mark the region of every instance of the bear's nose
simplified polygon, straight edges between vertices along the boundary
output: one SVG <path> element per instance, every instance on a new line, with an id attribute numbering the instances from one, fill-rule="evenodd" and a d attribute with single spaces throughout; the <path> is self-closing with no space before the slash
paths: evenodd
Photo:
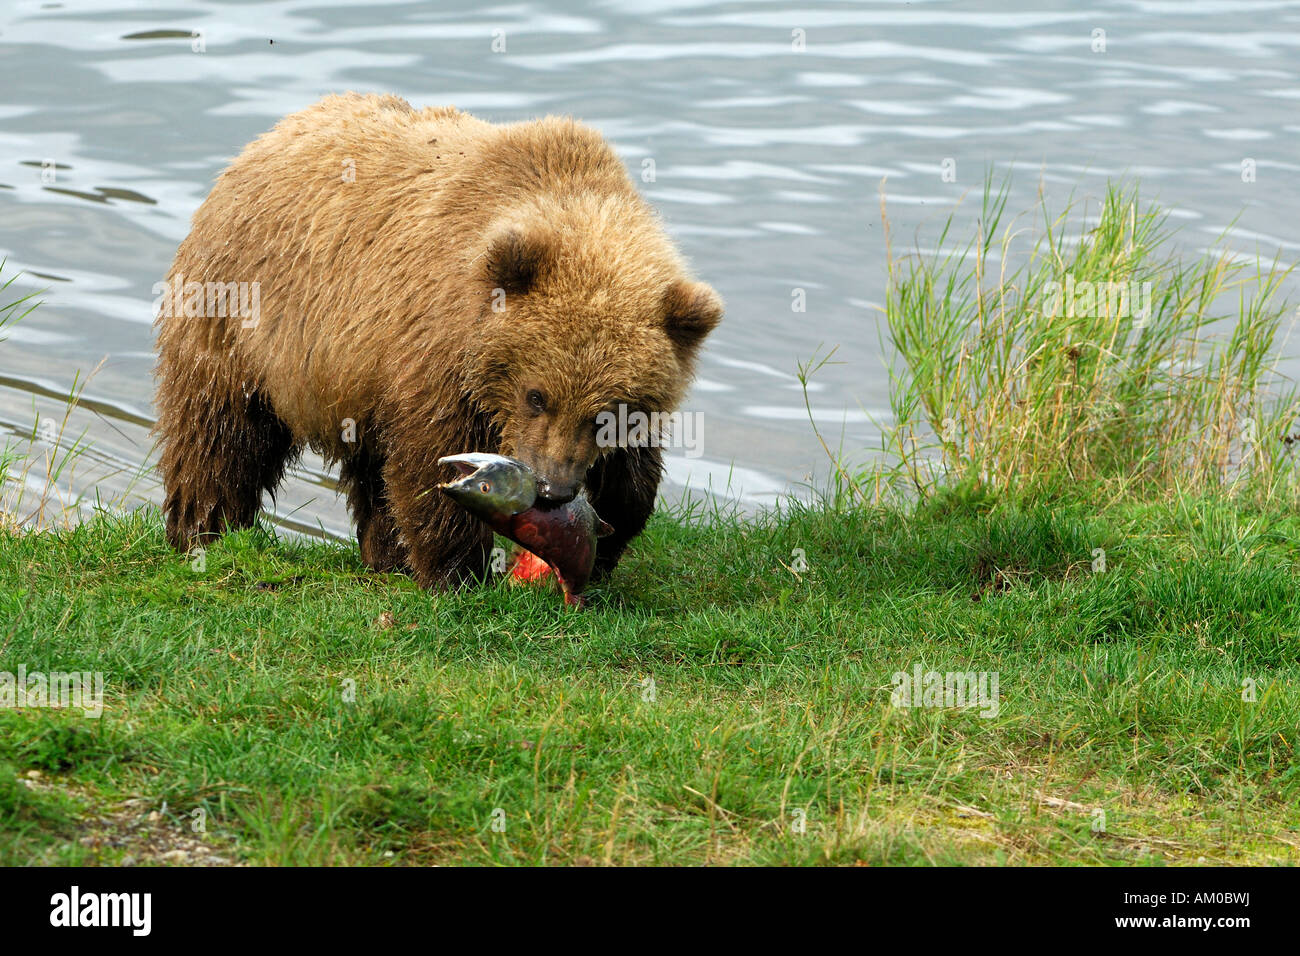
<path id="1" fill-rule="evenodd" d="M 538 481 L 537 487 L 539 496 L 547 499 L 548 503 L 563 504 L 573 500 L 577 494 L 579 485 L 575 482 L 559 483 L 544 478 Z"/>

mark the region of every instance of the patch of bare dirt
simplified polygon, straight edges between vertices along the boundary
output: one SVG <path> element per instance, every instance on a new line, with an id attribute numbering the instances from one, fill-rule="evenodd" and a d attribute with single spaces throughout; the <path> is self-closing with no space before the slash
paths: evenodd
<path id="1" fill-rule="evenodd" d="M 70 798 L 86 810 L 78 823 L 78 843 L 94 852 L 100 861 L 114 865 L 243 866 L 227 852 L 207 841 L 204 833 L 195 833 L 167 815 L 165 803 L 161 808 L 150 798 L 131 798 L 115 804 L 105 803 L 88 790 L 47 776 L 36 770 L 29 770 L 19 779 L 23 785 L 36 792 L 57 793 Z"/>

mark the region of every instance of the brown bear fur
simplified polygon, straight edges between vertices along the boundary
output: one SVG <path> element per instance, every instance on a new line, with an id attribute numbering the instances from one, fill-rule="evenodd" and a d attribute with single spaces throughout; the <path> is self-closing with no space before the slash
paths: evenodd
<path id="1" fill-rule="evenodd" d="M 722 317 L 722 302 L 711 288 L 694 280 L 615 153 L 597 133 L 565 117 L 494 126 L 451 108 L 414 109 L 396 96 L 334 95 L 285 119 L 242 151 L 201 206 L 168 274 L 169 287 L 193 283 L 259 283 L 260 319 L 248 329 L 238 315 L 173 315 L 158 318 L 158 405 L 168 538 L 177 549 L 256 520 L 264 490 L 273 493 L 291 459 L 306 445 L 340 466 L 364 562 L 378 570 L 409 569 L 423 586 L 437 586 L 484 574 L 492 534 L 434 489 L 450 476 L 435 463 L 442 455 L 491 450 L 521 458 L 538 470 L 547 491 L 561 501 L 584 482 L 596 511 L 617 530 L 600 543 L 598 572 L 608 572 L 651 514 L 663 464 L 656 447 L 596 448 L 595 415 L 625 402 L 630 410 L 671 412 L 684 395 L 701 341 Z M 344 441 L 347 419 L 355 421 L 355 441 Z"/>

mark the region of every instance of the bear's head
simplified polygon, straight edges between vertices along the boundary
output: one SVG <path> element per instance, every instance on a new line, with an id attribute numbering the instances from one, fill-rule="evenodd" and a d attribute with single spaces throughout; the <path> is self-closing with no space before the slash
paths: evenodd
<path id="1" fill-rule="evenodd" d="M 682 260 L 647 207 L 626 198 L 588 196 L 558 200 L 501 218 L 488 232 L 477 266 L 486 298 L 475 339 L 469 346 L 467 390 L 500 437 L 500 451 L 530 465 L 539 475 L 539 492 L 557 502 L 574 498 L 595 461 L 620 446 L 600 423 L 672 412 L 685 395 L 701 343 L 723 316 L 723 303 L 712 287 L 689 278 Z M 613 431 L 621 441 L 628 437 L 626 429 Z"/>

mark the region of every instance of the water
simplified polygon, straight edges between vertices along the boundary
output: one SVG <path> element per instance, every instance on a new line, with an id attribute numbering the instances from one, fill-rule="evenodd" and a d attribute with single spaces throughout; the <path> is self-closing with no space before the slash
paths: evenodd
<path id="1" fill-rule="evenodd" d="M 874 447 L 888 397 L 879 330 L 884 277 L 878 190 L 885 184 L 896 246 L 930 242 L 957 199 L 978 188 L 987 169 L 1018 168 L 1009 209 L 1029 209 L 1041 180 L 1051 197 L 1098 194 L 1108 177 L 1139 176 L 1147 194 L 1174 208 L 1189 254 L 1211 243 L 1235 218 L 1234 249 L 1295 260 L 1300 146 L 1300 2 L 1200 1 L 1066 3 L 685 3 L 342 3 L 194 4 L 189 13 L 103 1 L 86 3 L 5 3 L 0 25 L 0 256 L 27 273 L 13 289 L 44 289 L 44 304 L 0 346 L 0 425 L 31 432 L 35 415 L 62 414 L 56 396 L 99 365 L 84 393 L 99 403 L 70 421 L 61 443 L 84 433 L 98 455 L 82 469 L 133 500 L 159 500 L 150 472 L 151 294 L 215 175 L 243 145 L 284 115 L 336 90 L 393 91 L 419 106 L 449 102 L 494 122 L 570 112 L 605 132 L 638 178 L 653 159 L 654 181 L 641 183 L 700 274 L 728 299 L 728 318 L 710 340 L 688 407 L 705 412 L 704 458 L 669 457 L 673 487 L 709 485 L 752 506 L 826 475 L 826 456 L 811 429 L 796 374 L 799 361 L 835 345 L 839 362 L 820 371 L 808 396 L 817 424 L 850 452 Z M 346 534 L 347 521 L 326 477 L 308 462 L 278 506 L 302 525 Z M 1242 182 L 1244 160 L 1255 161 L 1256 182 Z M 807 311 L 791 310 L 800 289 Z"/>

